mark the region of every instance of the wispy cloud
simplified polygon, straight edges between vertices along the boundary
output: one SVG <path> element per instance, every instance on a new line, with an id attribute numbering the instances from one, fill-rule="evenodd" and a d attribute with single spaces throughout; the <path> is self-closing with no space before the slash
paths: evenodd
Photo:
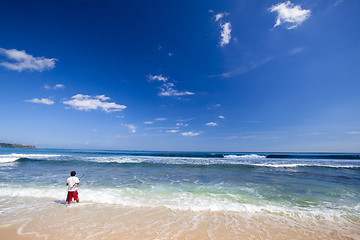
<path id="1" fill-rule="evenodd" d="M 269 62 L 275 58 L 272 57 L 267 57 L 260 61 L 256 62 L 251 62 L 246 66 L 241 66 L 234 69 L 230 71 L 217 75 L 211 75 L 208 77 L 218 77 L 227 78 L 240 75 L 256 69 L 265 64 Z"/>
<path id="2" fill-rule="evenodd" d="M 221 115 L 219 115 L 218 118 L 223 119 L 225 119 L 225 117 Z"/>
<path id="3" fill-rule="evenodd" d="M 163 121 L 167 120 L 167 118 L 161 117 L 159 118 L 154 119 L 157 121 Z"/>
<path id="4" fill-rule="evenodd" d="M 214 122 L 210 122 L 205 124 L 206 126 L 210 126 L 213 127 L 218 125 L 218 124 Z"/>
<path id="5" fill-rule="evenodd" d="M 170 130 L 177 129 L 177 127 L 149 127 L 144 130 Z"/>
<path id="6" fill-rule="evenodd" d="M 25 50 L 21 51 L 14 49 L 8 49 L 0 48 L 0 55 L 4 56 L 7 60 L 7 61 L 0 62 L 0 66 L 2 66 L 8 69 L 18 71 L 20 72 L 24 70 L 42 71 L 44 70 L 53 69 L 55 66 L 55 62 L 58 60 L 54 58 L 36 57 L 28 54 L 24 51 Z"/>
<path id="7" fill-rule="evenodd" d="M 343 2 L 343 0 L 336 0 L 336 3 L 335 1 L 334 6 L 337 6 Z"/>
<path id="8" fill-rule="evenodd" d="M 180 131 L 178 130 L 168 130 L 165 132 L 172 133 L 176 133 Z"/>
<path id="9" fill-rule="evenodd" d="M 181 122 L 182 123 L 176 123 L 176 126 L 181 126 L 185 127 L 189 125 L 189 124 Z"/>
<path id="10" fill-rule="evenodd" d="M 145 121 L 144 124 L 150 124 L 148 125 L 153 124 L 154 124 L 155 121 L 164 121 L 168 119 L 164 117 L 160 117 L 158 118 L 154 119 L 156 120 L 149 121 Z"/>
<path id="11" fill-rule="evenodd" d="M 49 105 L 53 105 L 54 103 L 55 102 L 48 98 L 40 98 L 42 99 L 36 98 L 32 98 L 34 99 L 26 100 L 24 101 L 26 102 L 37 103 Z"/>
<path id="12" fill-rule="evenodd" d="M 274 28 L 283 24 L 287 24 L 287 29 L 293 29 L 297 27 L 307 19 L 309 18 L 311 14 L 311 10 L 302 9 L 300 5 L 295 5 L 289 1 L 286 2 L 277 4 L 272 6 L 269 10 L 271 12 L 277 12 L 277 17 L 276 22 L 274 26 Z"/>
<path id="13" fill-rule="evenodd" d="M 123 126 L 128 128 L 130 132 L 131 131 L 133 133 L 135 133 L 137 128 L 137 126 L 133 124 L 120 124 Z"/>
<path id="14" fill-rule="evenodd" d="M 298 54 L 304 51 L 306 49 L 303 47 L 297 47 L 299 48 L 295 48 L 289 51 L 289 54 L 292 55 Z"/>
<path id="15" fill-rule="evenodd" d="M 201 132 L 195 132 L 189 131 L 191 132 L 185 132 L 181 133 L 181 135 L 186 136 L 197 136 L 203 133 Z"/>
<path id="16" fill-rule="evenodd" d="M 58 89 L 63 89 L 66 87 L 62 84 L 56 84 L 55 86 L 51 87 L 50 85 L 46 84 L 44 84 L 44 88 L 48 90 L 55 89 L 53 90 Z"/>
<path id="17" fill-rule="evenodd" d="M 107 112 L 112 112 L 121 111 L 128 107 L 124 105 L 117 104 L 114 102 L 108 102 L 109 98 L 104 95 L 88 96 L 90 95 L 77 94 L 72 97 L 72 100 L 64 101 L 62 102 L 67 105 L 68 105 L 77 110 L 81 110 L 86 111 L 99 109 L 104 111 Z"/>
<path id="18" fill-rule="evenodd" d="M 347 132 L 347 134 L 356 135 L 360 134 L 360 131 L 351 131 Z"/>
<path id="19" fill-rule="evenodd" d="M 170 82 L 168 82 L 168 77 L 164 77 L 163 75 L 150 75 L 152 74 L 148 75 L 148 79 L 151 81 L 158 81 L 163 82 L 161 86 L 159 87 L 160 89 L 160 93 L 157 95 L 162 96 L 171 96 L 178 97 L 188 95 L 194 95 L 195 93 L 188 91 L 179 91 L 173 88 L 175 87 L 174 83 Z"/>

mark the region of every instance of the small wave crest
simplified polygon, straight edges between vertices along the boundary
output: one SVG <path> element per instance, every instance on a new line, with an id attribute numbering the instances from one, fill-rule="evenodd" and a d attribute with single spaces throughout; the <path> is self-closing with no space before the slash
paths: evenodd
<path id="1" fill-rule="evenodd" d="M 20 159 L 49 159 L 57 157 L 61 157 L 63 155 L 53 154 L 23 154 L 11 153 L 13 154 L 8 154 L 0 155 L 0 163 L 8 163 L 17 161 Z"/>
<path id="2" fill-rule="evenodd" d="M 15 157 L 4 156 L 0 156 L 0 163 L 8 163 L 17 161 L 19 158 Z"/>
<path id="3" fill-rule="evenodd" d="M 266 156 L 266 158 L 279 159 L 324 159 L 335 160 L 339 160 L 343 159 L 344 160 L 355 160 L 360 159 L 360 155 L 356 154 L 270 154 Z"/>
<path id="4" fill-rule="evenodd" d="M 240 155 L 231 154 L 229 155 L 225 155 L 224 158 L 231 159 L 242 159 L 246 160 L 257 159 L 265 159 L 266 157 L 266 156 L 254 154 L 250 154 Z"/>

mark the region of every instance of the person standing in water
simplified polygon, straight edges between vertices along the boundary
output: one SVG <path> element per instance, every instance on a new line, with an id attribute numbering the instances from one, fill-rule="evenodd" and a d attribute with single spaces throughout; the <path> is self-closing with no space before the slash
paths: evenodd
<path id="1" fill-rule="evenodd" d="M 77 172 L 73 171 L 70 173 L 70 177 L 67 180 L 66 186 L 67 184 L 68 188 L 68 192 L 66 201 L 70 204 L 73 198 L 76 202 L 80 203 L 79 202 L 78 194 L 77 190 L 77 186 L 79 185 L 79 180 L 76 176 L 75 178 L 76 173 Z"/>

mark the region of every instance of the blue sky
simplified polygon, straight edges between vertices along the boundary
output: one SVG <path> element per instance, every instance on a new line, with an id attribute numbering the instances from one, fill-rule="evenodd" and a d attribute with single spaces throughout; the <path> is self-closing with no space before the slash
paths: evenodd
<path id="1" fill-rule="evenodd" d="M 63 1 L 24 1 L 2 1 L 0 16 L 2 24 L 0 42 L 0 142 L 34 144 L 39 147 L 138 150 L 221 151 L 307 151 L 360 152 L 360 14 L 360 2 L 348 0 L 282 1 L 185 1 Z"/>

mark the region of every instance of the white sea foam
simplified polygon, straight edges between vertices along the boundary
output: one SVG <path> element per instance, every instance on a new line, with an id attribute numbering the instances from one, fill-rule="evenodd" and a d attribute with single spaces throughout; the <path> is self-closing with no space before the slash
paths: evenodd
<path id="1" fill-rule="evenodd" d="M 289 163 L 289 164 L 284 163 L 284 164 L 271 163 L 267 164 L 263 163 L 264 164 L 250 164 L 254 166 L 265 167 L 283 168 L 287 168 L 306 167 L 320 167 L 339 168 L 360 168 L 360 166 L 350 165 L 336 165 L 318 164 L 301 164 L 303 163 L 293 164 Z"/>
<path id="2" fill-rule="evenodd" d="M 6 163 L 13 162 L 19 159 L 20 158 L 14 157 L 4 156 L 0 156 L 0 163 Z"/>
<path id="3" fill-rule="evenodd" d="M 108 156 L 104 157 L 85 157 L 84 159 L 88 161 L 98 162 L 103 163 L 144 163 L 167 164 L 184 164 L 203 165 L 216 164 L 223 163 L 225 162 L 221 160 L 223 159 L 211 158 L 207 158 L 185 157 L 181 157 L 149 156 Z"/>
<path id="4" fill-rule="evenodd" d="M 315 161 L 306 159 L 293 161 L 283 160 L 279 160 L 275 161 L 266 159 L 266 156 L 259 155 L 253 154 L 248 155 L 225 155 L 224 158 L 210 158 L 188 157 L 179 157 L 157 156 L 104 156 L 86 157 L 82 158 L 82 160 L 94 162 L 105 163 L 118 163 L 122 164 L 127 163 L 142 163 L 165 164 L 172 164 L 176 165 L 180 164 L 201 165 L 212 165 L 216 164 L 233 165 L 245 165 L 263 167 L 285 168 L 308 167 L 320 167 L 343 168 L 360 168 L 360 165 L 343 164 L 345 163 L 341 162 L 332 162 L 333 164 L 319 160 Z"/>
<path id="5" fill-rule="evenodd" d="M 267 157 L 265 156 L 254 154 L 249 154 L 247 155 L 225 155 L 224 158 L 237 159 L 251 160 L 254 159 L 264 159 Z"/>
<path id="6" fill-rule="evenodd" d="M 60 157 L 63 155 L 53 154 L 21 154 L 13 153 L 11 154 L 6 154 L 0 155 L 0 163 L 5 163 L 12 162 L 16 161 L 21 158 L 41 159 L 47 159 L 56 157 Z"/>
<path id="7" fill-rule="evenodd" d="M 294 206 L 279 205 L 268 202 L 248 203 L 244 203 L 237 199 L 226 198 L 222 195 L 213 194 L 209 195 L 200 195 L 187 192 L 170 192 L 166 194 L 157 192 L 143 191 L 136 189 L 124 188 L 120 189 L 108 188 L 94 189 L 84 188 L 79 190 L 79 198 L 82 203 L 89 203 L 112 204 L 130 207 L 165 207 L 174 210 L 180 210 L 197 212 L 206 211 L 216 212 L 223 211 L 235 212 L 247 214 L 262 213 L 270 213 L 284 215 L 306 217 L 320 217 L 326 219 L 342 218 L 344 214 L 343 210 L 339 210 L 328 208 L 324 208 L 324 206 L 315 207 L 301 208 Z M 65 188 L 51 187 L 45 189 L 28 187 L 13 187 L 7 186 L 1 188 L 0 197 L 17 197 L 47 198 L 56 201 L 61 201 L 65 200 L 67 192 Z"/>

